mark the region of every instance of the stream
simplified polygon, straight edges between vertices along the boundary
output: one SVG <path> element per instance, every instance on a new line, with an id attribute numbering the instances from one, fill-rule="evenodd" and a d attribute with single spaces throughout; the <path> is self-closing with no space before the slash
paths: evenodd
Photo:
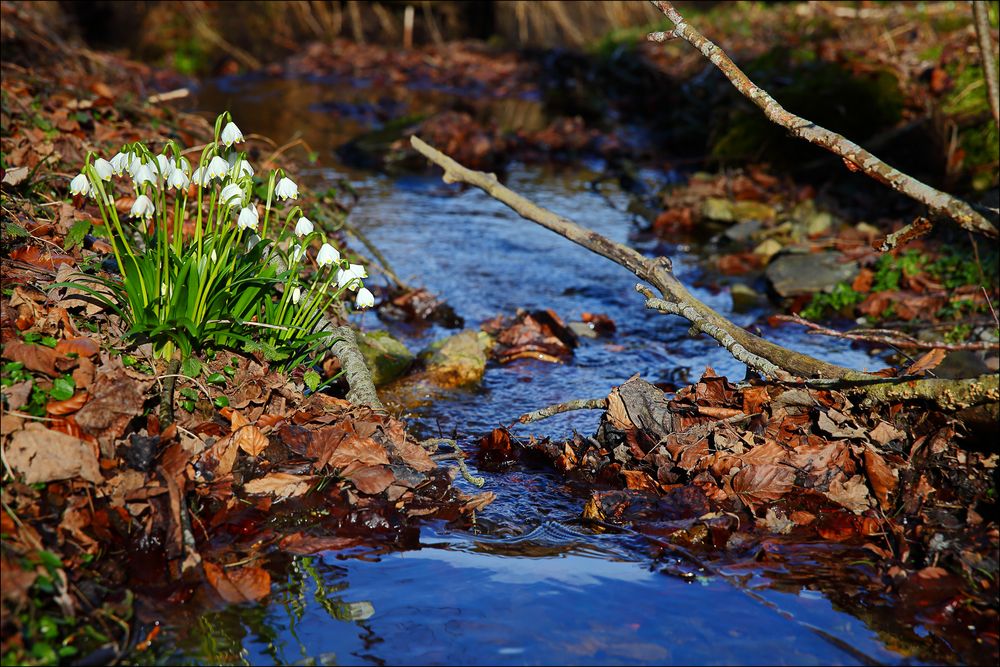
<path id="1" fill-rule="evenodd" d="M 776 586 L 771 572 L 745 570 L 712 574 L 652 552 L 649 541 L 631 533 L 594 533 L 578 521 L 585 497 L 559 476 L 543 469 L 517 468 L 501 475 L 472 469 L 497 497 L 479 516 L 475 530 L 460 530 L 440 522 L 423 523 L 413 550 L 359 555 L 349 551 L 302 557 L 280 556 L 272 594 L 262 604 L 222 608 L 177 633 L 173 659 L 199 663 L 370 664 L 911 664 L 904 642 L 886 634 L 855 606 L 847 609 L 822 586 L 823 568 Z M 300 174 L 304 183 L 318 190 L 347 177 L 361 196 L 348 221 L 366 234 L 405 282 L 425 287 L 452 306 L 472 330 L 496 314 L 513 315 L 516 309 L 551 309 L 566 321 L 578 321 L 584 312 L 609 315 L 618 329 L 609 337 L 581 340 L 573 358 L 563 365 L 523 359 L 505 366 L 489 364 L 481 388 L 426 396 L 399 390 L 384 395 L 418 437 L 454 437 L 469 452 L 479 437 L 527 412 L 560 401 L 604 396 L 635 373 L 652 382 L 696 380 L 707 366 L 737 382 L 746 369 L 710 339 L 689 337 L 684 321 L 646 312 L 631 273 L 527 221 L 479 191 L 442 184 L 439 173 L 395 178 L 340 166 L 332 150 L 351 135 L 372 127 L 363 110 L 408 104 L 408 110 L 432 108 L 443 96 L 429 91 L 379 93 L 367 87 L 245 77 L 206 83 L 198 92 L 196 107 L 209 115 L 229 107 L 245 133 L 266 134 L 282 144 L 298 129 L 323 166 Z M 514 191 L 616 241 L 672 257 L 677 276 L 688 285 L 699 284 L 698 248 L 629 240 L 634 228 L 625 194 L 610 182 L 590 188 L 602 165 L 585 163 L 567 169 L 512 164 L 503 179 Z M 841 365 L 863 369 L 879 362 L 841 340 L 806 335 L 790 327 L 772 330 L 760 323 L 766 337 Z M 515 435 L 566 439 L 576 432 L 593 435 L 600 412 L 573 412 L 514 429 Z M 389 329 L 415 351 L 453 332 L 440 327 L 398 328 L 369 312 L 357 320 L 362 330 Z M 761 311 L 732 315 L 729 291 L 693 287 L 696 296 L 744 326 L 763 320 Z M 649 171 L 641 175 L 653 185 L 663 185 L 671 175 Z M 479 491 L 457 478 L 464 491 Z M 386 280 L 371 270 L 373 284 Z"/>

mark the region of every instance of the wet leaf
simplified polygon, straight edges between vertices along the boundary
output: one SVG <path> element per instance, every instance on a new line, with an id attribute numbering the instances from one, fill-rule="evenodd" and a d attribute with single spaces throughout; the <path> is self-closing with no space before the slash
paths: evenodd
<path id="1" fill-rule="evenodd" d="M 646 473 L 642 471 L 632 470 L 622 470 L 621 473 L 625 479 L 626 487 L 630 489 L 643 491 L 655 494 L 658 494 L 659 489 L 655 481 Z"/>
<path id="2" fill-rule="evenodd" d="M 221 597 L 228 603 L 235 604 L 255 601 L 266 597 L 270 592 L 271 583 L 270 576 L 267 571 L 261 568 L 252 566 L 246 566 L 235 568 L 225 568 L 205 560 L 203 565 L 207 580 Z"/>
<path id="3" fill-rule="evenodd" d="M 898 483 L 897 473 L 886 463 L 882 456 L 870 447 L 866 447 L 864 453 L 864 463 L 865 471 L 874 494 L 883 510 L 890 510 L 890 498 Z"/>
<path id="4" fill-rule="evenodd" d="M 324 536 L 315 536 L 307 535 L 301 532 L 297 532 L 286 536 L 279 542 L 279 549 L 283 552 L 299 555 L 308 555 L 324 551 L 336 551 L 352 547 L 361 543 L 361 539 L 356 537 Z"/>
<path id="5" fill-rule="evenodd" d="M 395 478 L 391 470 L 388 466 L 364 466 L 349 472 L 345 471 L 344 475 L 360 492 L 370 495 L 374 495 L 382 492 L 393 482 Z"/>
<path id="6" fill-rule="evenodd" d="M 795 475 L 794 470 L 788 466 L 772 464 L 749 465 L 741 469 L 733 478 L 732 485 L 735 495 L 747 505 L 753 507 L 755 503 L 778 499 L 787 493 L 793 486 Z"/>

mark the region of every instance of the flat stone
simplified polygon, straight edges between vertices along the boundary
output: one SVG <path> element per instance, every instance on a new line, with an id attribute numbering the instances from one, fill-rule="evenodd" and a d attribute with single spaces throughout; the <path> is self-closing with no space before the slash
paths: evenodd
<path id="1" fill-rule="evenodd" d="M 748 220 L 736 224 L 726 229 L 723 233 L 724 237 L 732 241 L 740 243 L 749 240 L 760 231 L 762 225 L 759 220 Z"/>
<path id="2" fill-rule="evenodd" d="M 777 216 L 776 210 L 772 207 L 764 203 L 752 201 L 737 201 L 732 206 L 732 214 L 734 219 L 739 222 L 744 222 L 753 220 L 765 223 L 773 222 Z"/>
<path id="3" fill-rule="evenodd" d="M 429 379 L 439 386 L 450 387 L 467 387 L 479 384 L 485 371 L 486 357 L 484 350 L 484 343 L 476 331 L 467 330 L 435 342 L 419 354 L 426 367 Z"/>
<path id="4" fill-rule="evenodd" d="M 841 281 L 852 282 L 860 270 L 856 262 L 844 262 L 841 254 L 833 252 L 824 253 L 786 254 L 776 255 L 767 267 L 765 274 L 777 294 L 782 297 L 788 297 L 819 292 L 828 290 Z"/>
<path id="5" fill-rule="evenodd" d="M 708 219 L 713 220 L 727 222 L 735 221 L 733 210 L 733 202 L 723 198 L 710 197 L 705 199 L 702 205 L 702 216 Z"/>
<path id="6" fill-rule="evenodd" d="M 814 238 L 829 233 L 833 227 L 834 218 L 829 212 L 821 211 L 813 214 L 806 219 L 805 224 L 805 229 L 807 237 Z"/>
<path id="7" fill-rule="evenodd" d="M 593 339 L 598 337 L 597 332 L 586 323 L 582 322 L 570 322 L 567 326 L 576 335 L 581 338 L 589 338 Z"/>
<path id="8" fill-rule="evenodd" d="M 768 260 L 780 251 L 781 251 L 783 247 L 781 243 L 774 239 L 767 239 L 754 248 L 753 253 L 764 256 Z"/>
<path id="9" fill-rule="evenodd" d="M 373 383 L 377 386 L 382 386 L 403 375 L 409 368 L 416 357 L 404 344 L 394 338 L 386 330 L 357 334 L 358 347 L 372 375 Z"/>

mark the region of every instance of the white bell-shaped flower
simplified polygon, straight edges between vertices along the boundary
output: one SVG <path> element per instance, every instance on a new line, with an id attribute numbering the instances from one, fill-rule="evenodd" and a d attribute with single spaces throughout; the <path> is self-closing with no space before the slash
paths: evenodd
<path id="1" fill-rule="evenodd" d="M 203 187 L 209 184 L 210 180 L 204 168 L 199 167 L 192 173 L 191 177 L 191 181 Z"/>
<path id="2" fill-rule="evenodd" d="M 70 185 L 70 192 L 74 195 L 80 195 L 91 196 L 93 193 L 93 189 L 88 178 L 84 173 L 80 173 L 71 180 Z"/>
<path id="3" fill-rule="evenodd" d="M 226 175 L 229 169 L 229 166 L 226 160 L 218 156 L 213 156 L 205 170 L 206 177 L 209 179 L 223 179 Z"/>
<path id="4" fill-rule="evenodd" d="M 277 184 L 274 191 L 275 196 L 279 199 L 283 200 L 297 197 L 298 193 L 297 185 L 287 177 L 283 177 Z"/>
<path id="5" fill-rule="evenodd" d="M 228 147 L 235 143 L 240 143 L 244 141 L 244 136 L 234 122 L 230 121 L 226 125 L 221 131 L 220 138 L 224 144 Z"/>
<path id="6" fill-rule="evenodd" d="M 241 229 L 246 229 L 248 228 L 256 230 L 259 222 L 259 215 L 256 206 L 251 205 L 241 209 L 237 221 L 237 226 Z"/>
<path id="7" fill-rule="evenodd" d="M 357 308 L 369 308 L 374 306 L 374 296 L 371 291 L 364 287 L 362 287 L 358 292 L 356 296 L 355 304 Z"/>
<path id="8" fill-rule="evenodd" d="M 347 270 L 343 269 L 338 270 L 337 276 L 338 288 L 342 288 L 349 285 L 351 289 L 361 285 L 361 279 L 369 277 L 363 265 L 355 264 L 350 264 Z"/>
<path id="9" fill-rule="evenodd" d="M 143 194 L 138 196 L 132 206 L 129 214 L 133 217 L 142 217 L 148 219 L 154 215 L 155 211 L 154 205 L 150 198 Z"/>
<path id="10" fill-rule="evenodd" d="M 328 243 L 324 243 L 317 255 L 317 264 L 320 268 L 337 262 L 340 258 L 340 254 L 338 250 Z"/>
<path id="11" fill-rule="evenodd" d="M 292 292 L 291 296 L 293 304 L 298 304 L 301 298 L 301 290 L 297 285 Z"/>
<path id="12" fill-rule="evenodd" d="M 167 186 L 169 190 L 175 188 L 181 191 L 188 187 L 190 180 L 186 174 L 180 169 L 174 168 L 167 179 Z"/>
<path id="13" fill-rule="evenodd" d="M 295 246 L 290 249 L 289 255 L 289 259 L 292 264 L 294 264 L 298 262 L 300 258 L 304 256 L 305 252 L 305 248 L 302 246 Z"/>
<path id="14" fill-rule="evenodd" d="M 219 200 L 220 206 L 235 206 L 242 203 L 244 193 L 241 187 L 235 183 L 231 183 L 222 188 Z"/>
<path id="15" fill-rule="evenodd" d="M 294 230 L 295 235 L 301 238 L 313 232 L 314 228 L 314 224 L 307 218 L 303 216 L 299 218 Z"/>
<path id="16" fill-rule="evenodd" d="M 98 175 L 101 179 L 106 181 L 110 180 L 114 172 L 114 170 L 110 162 L 102 158 L 96 158 L 93 165 Z"/>
<path id="17" fill-rule="evenodd" d="M 232 171 L 233 175 L 237 177 L 244 176 L 253 176 L 253 168 L 247 160 L 241 159 L 238 163 L 233 166 Z"/>
<path id="18" fill-rule="evenodd" d="M 113 156 L 109 162 L 112 168 L 113 173 L 120 176 L 126 170 L 126 162 L 128 161 L 129 155 L 123 152 L 119 152 Z"/>
<path id="19" fill-rule="evenodd" d="M 152 167 L 147 164 L 140 164 L 133 175 L 134 183 L 136 187 L 148 182 L 152 183 L 156 181 L 156 175 Z"/>
<path id="20" fill-rule="evenodd" d="M 171 175 L 175 168 L 172 160 L 165 155 L 161 154 L 156 156 L 156 164 L 160 177 L 166 180 Z"/>

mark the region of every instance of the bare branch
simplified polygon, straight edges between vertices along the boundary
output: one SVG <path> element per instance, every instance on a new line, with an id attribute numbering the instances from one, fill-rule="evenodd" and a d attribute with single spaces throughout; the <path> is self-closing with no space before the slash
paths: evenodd
<path id="1" fill-rule="evenodd" d="M 653 285 L 664 296 L 651 307 L 685 317 L 697 330 L 708 334 L 762 376 L 779 378 L 796 377 L 850 381 L 871 381 L 874 376 L 825 362 L 765 340 L 736 325 L 693 296 L 673 274 L 670 260 L 664 257 L 648 258 L 631 248 L 614 242 L 599 234 L 582 228 L 570 220 L 541 207 L 503 186 L 494 175 L 468 169 L 413 135 L 410 142 L 418 152 L 444 169 L 443 180 L 448 183 L 463 182 L 478 187 L 522 216 L 632 271 L 638 278 Z"/>
<path id="2" fill-rule="evenodd" d="M 571 411 L 580 410 L 603 409 L 607 407 L 607 399 L 602 397 L 594 399 L 579 399 L 552 405 L 521 415 L 517 420 L 518 423 L 525 424 L 545 419 L 555 415 Z"/>
<path id="3" fill-rule="evenodd" d="M 993 238 L 1000 236 L 996 227 L 967 203 L 932 187 L 890 166 L 874 155 L 840 135 L 786 110 L 771 96 L 752 82 L 746 75 L 720 48 L 687 23 L 670 2 L 659 0 L 650 1 L 676 25 L 672 32 L 690 43 L 723 72 L 737 90 L 761 109 L 769 120 L 787 129 L 792 134 L 824 148 L 841 157 L 850 168 L 855 169 L 927 206 L 931 211 L 951 219 L 961 227 Z"/>
<path id="4" fill-rule="evenodd" d="M 1000 84 L 998 84 L 998 73 L 995 55 L 996 52 L 992 43 L 991 32 L 988 14 L 989 3 L 984 1 L 972 1 L 972 7 L 976 32 L 990 107 L 996 124 L 1000 129 Z"/>

